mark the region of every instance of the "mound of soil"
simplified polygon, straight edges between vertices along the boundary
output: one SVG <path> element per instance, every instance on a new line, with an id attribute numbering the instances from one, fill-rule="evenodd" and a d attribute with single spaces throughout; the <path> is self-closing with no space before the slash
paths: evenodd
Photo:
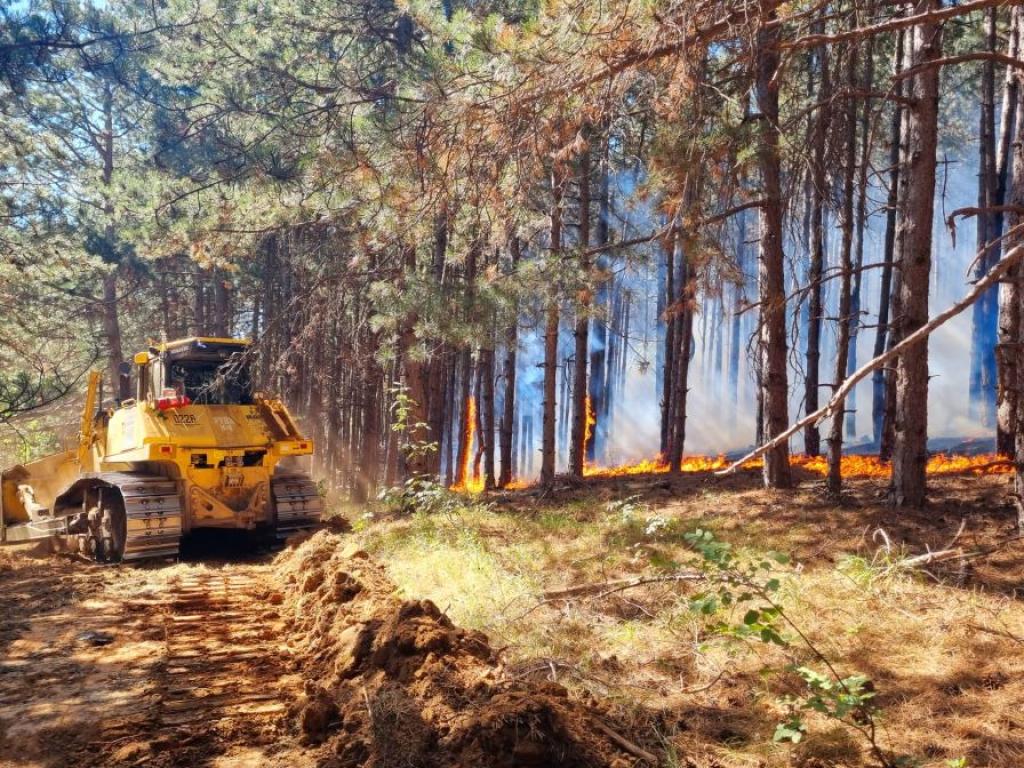
<path id="1" fill-rule="evenodd" d="M 291 638 L 305 682 L 305 695 L 292 714 L 305 739 L 332 756 L 331 764 L 396 768 L 459 767 L 527 768 L 531 766 L 611 766 L 625 768 L 635 761 L 610 739 L 605 712 L 569 698 L 565 689 L 556 684 L 513 681 L 504 676 L 501 663 L 483 634 L 457 627 L 431 601 L 400 601 L 383 568 L 363 552 L 355 551 L 329 532 L 322 532 L 281 555 L 276 565 L 283 591 L 281 609 L 291 626 Z"/>

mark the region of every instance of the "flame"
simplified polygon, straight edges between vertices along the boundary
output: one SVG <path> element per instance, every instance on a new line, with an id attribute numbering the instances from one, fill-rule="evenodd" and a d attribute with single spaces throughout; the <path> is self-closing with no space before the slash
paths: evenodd
<path id="1" fill-rule="evenodd" d="M 590 396 L 587 395 L 585 401 L 585 411 L 586 415 L 585 420 L 584 455 L 586 454 L 592 438 L 593 428 L 596 425 L 597 421 Z"/>
<path id="2" fill-rule="evenodd" d="M 589 466 L 585 468 L 584 475 L 590 477 L 615 477 L 645 474 L 652 474 L 669 473 L 670 465 L 660 456 L 654 459 L 646 459 L 633 464 L 610 467 Z M 681 468 L 683 472 L 702 472 L 719 470 L 729 465 L 729 461 L 723 456 L 712 457 L 704 456 L 689 456 L 682 459 Z"/>
<path id="3" fill-rule="evenodd" d="M 935 454 L 928 459 L 927 474 L 934 476 L 961 474 L 988 475 L 1000 475 L 1013 473 L 1013 463 L 992 454 L 972 456 L 945 454 Z M 663 474 L 669 472 L 670 466 L 660 456 L 630 464 L 611 467 L 587 465 L 584 470 L 585 477 L 610 478 L 649 474 Z M 879 460 L 876 456 L 860 455 L 843 455 L 841 462 L 841 471 L 844 478 L 888 478 L 891 472 L 891 463 Z M 732 462 L 724 456 L 708 456 L 694 455 L 683 458 L 681 469 L 684 473 L 712 472 L 728 467 Z M 791 465 L 822 476 L 827 475 L 828 465 L 826 456 L 791 455 L 790 460 Z M 507 487 L 511 489 L 521 489 L 531 486 L 530 482 L 517 479 Z M 763 467 L 763 460 L 755 459 L 743 465 L 743 469 L 758 469 Z"/>
<path id="4" fill-rule="evenodd" d="M 451 490 L 467 492 L 477 494 L 484 490 L 484 480 L 481 473 L 473 473 L 473 459 L 476 448 L 476 404 L 475 397 L 470 396 L 467 402 L 466 421 L 464 428 L 464 442 L 466 449 L 461 473 L 462 481 L 451 486 Z"/>
<path id="5" fill-rule="evenodd" d="M 960 474 L 987 475 L 1011 474 L 1014 470 L 1013 462 L 992 454 L 982 454 L 971 456 L 939 453 L 929 457 L 926 470 L 929 475 L 936 476 Z M 451 486 L 451 490 L 478 494 L 484 490 L 484 480 L 481 473 L 473 473 L 474 454 L 477 449 L 476 421 L 477 405 L 474 397 L 469 397 L 467 404 L 464 438 L 466 450 L 461 473 L 462 481 Z M 650 474 L 664 474 L 670 471 L 669 465 L 660 455 L 652 459 L 646 459 L 630 464 L 607 467 L 585 462 L 584 477 L 611 478 Z M 841 473 L 844 478 L 887 478 L 891 473 L 891 464 L 871 455 L 844 455 L 841 460 Z M 681 468 L 684 473 L 712 472 L 724 469 L 733 462 L 725 456 L 692 455 L 683 458 Z M 796 454 L 790 456 L 790 465 L 823 476 L 829 471 L 826 456 L 812 456 Z M 585 400 L 586 414 L 584 448 L 590 444 L 597 419 L 589 396 Z M 532 481 L 516 478 L 506 486 L 506 490 L 519 490 L 533 486 Z M 744 463 L 742 469 L 758 469 L 764 466 L 761 458 Z"/>

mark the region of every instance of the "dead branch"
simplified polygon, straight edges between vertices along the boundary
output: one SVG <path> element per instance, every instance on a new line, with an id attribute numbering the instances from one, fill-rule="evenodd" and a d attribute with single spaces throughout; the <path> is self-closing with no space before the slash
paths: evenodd
<path id="1" fill-rule="evenodd" d="M 1016 205 L 1009 204 L 983 207 L 967 207 L 958 209 L 949 214 L 946 220 L 946 225 L 950 232 L 954 246 L 956 243 L 956 218 L 969 218 L 980 215 L 984 215 L 996 213 L 1009 213 L 1024 214 L 1024 207 Z M 994 244 L 999 241 L 993 241 Z"/>
<path id="2" fill-rule="evenodd" d="M 974 0 L 962 4 L 924 12 L 920 14 L 893 18 L 871 26 L 861 27 L 832 34 L 817 34 L 807 35 L 792 41 L 780 44 L 779 49 L 784 50 L 804 49 L 854 40 L 858 40 L 872 36 L 901 30 L 927 23 L 937 23 L 976 11 L 1006 4 L 1006 0 Z"/>
<path id="3" fill-rule="evenodd" d="M 963 299 L 935 317 L 887 351 L 869 361 L 850 376 L 837 389 L 827 404 L 796 422 L 786 430 L 725 468 L 715 473 L 720 476 L 732 474 L 744 464 L 760 456 L 783 443 L 807 425 L 816 424 L 831 416 L 841 407 L 852 388 L 869 374 L 886 363 L 902 354 L 905 350 L 926 339 L 934 331 L 975 303 L 983 294 L 1024 257 L 1024 247 L 1016 246 L 982 278 Z"/>
<path id="4" fill-rule="evenodd" d="M 960 55 L 941 58 L 907 69 L 893 76 L 894 81 L 913 77 L 918 74 L 929 69 L 943 66 L 976 61 L 992 61 L 1019 70 L 1024 70 L 1024 60 L 1004 54 L 995 52 L 975 52 Z"/>
<path id="5" fill-rule="evenodd" d="M 964 625 L 972 629 L 1008 639 L 1024 646 L 1024 638 L 1018 636 L 1006 631 L 981 625 L 970 623 Z"/>
<path id="6" fill-rule="evenodd" d="M 1024 539 L 1023 535 L 1017 535 L 1008 538 L 992 546 L 981 549 L 966 552 L 960 548 L 943 550 L 931 552 L 901 560 L 896 564 L 902 568 L 913 568 L 925 565 L 944 562 L 952 560 L 972 560 L 987 556 L 1001 550 L 1013 543 Z"/>
<path id="7" fill-rule="evenodd" d="M 598 599 L 623 591 L 645 585 L 659 583 L 673 583 L 687 581 L 700 581 L 706 578 L 703 574 L 696 572 L 687 572 L 665 576 L 645 578 L 621 579 L 585 584 L 563 589 L 546 591 L 543 594 L 545 601 L 554 601 L 593 595 Z"/>
<path id="8" fill-rule="evenodd" d="M 646 761 L 653 765 L 658 765 L 659 762 L 656 756 L 624 738 L 601 720 L 595 719 L 593 721 L 595 726 L 618 746 L 629 753 Z"/>

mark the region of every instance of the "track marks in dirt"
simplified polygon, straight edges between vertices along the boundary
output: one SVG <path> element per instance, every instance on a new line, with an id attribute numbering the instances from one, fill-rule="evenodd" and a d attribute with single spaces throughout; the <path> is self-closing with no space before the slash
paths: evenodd
<path id="1" fill-rule="evenodd" d="M 0 645 L 0 767 L 61 768 L 65 766 L 191 766 L 264 768 L 309 765 L 289 734 L 287 711 L 302 689 L 286 644 L 287 631 L 274 603 L 276 593 L 268 587 L 268 565 L 230 563 L 216 566 L 181 564 L 150 568 L 85 569 L 68 577 L 61 561 L 34 561 L 30 571 L 0 573 L 0 582 L 37 592 L 26 604 L 46 607 L 41 611 L 16 611 L 18 622 Z M 47 592 L 59 586 L 67 599 L 46 603 Z"/>
<path id="2" fill-rule="evenodd" d="M 172 583 L 165 615 L 167 658 L 165 669 L 166 687 L 160 708 L 159 723 L 164 729 L 242 719 L 251 725 L 254 718 L 283 713 L 293 692 L 288 690 L 287 649 L 281 642 L 285 629 L 278 613 L 263 602 L 257 582 L 251 576 L 231 572 L 187 574 Z"/>

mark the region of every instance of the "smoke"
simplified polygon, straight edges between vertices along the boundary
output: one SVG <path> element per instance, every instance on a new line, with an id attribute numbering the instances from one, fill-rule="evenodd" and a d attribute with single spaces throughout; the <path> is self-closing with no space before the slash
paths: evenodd
<path id="1" fill-rule="evenodd" d="M 750 355 L 757 326 L 757 312 L 736 313 L 746 301 L 756 302 L 756 214 L 748 216 L 745 254 L 743 231 L 727 244 L 739 269 L 740 282 L 720 281 L 715 274 L 699 295 L 689 382 L 685 453 L 718 455 L 752 447 L 756 431 L 756 388 Z M 590 331 L 594 345 L 596 323 L 607 323 L 609 359 L 617 346 L 622 358 L 608 361 L 611 404 L 608 414 L 599 414 L 595 434 L 608 438 L 596 464 L 612 466 L 653 458 L 659 452 L 663 322 L 659 293 L 664 290 L 664 256 L 660 243 L 649 243 L 608 259 L 614 274 L 607 306 L 601 307 Z M 944 223 L 949 211 L 977 204 L 976 153 L 969 144 L 940 165 L 936 198 L 930 312 L 932 316 L 961 298 L 970 286 L 967 271 L 975 256 L 974 220 L 962 223 L 954 243 Z M 966 312 L 936 331 L 930 339 L 929 433 L 933 437 L 990 437 L 993 429 L 972 416 L 968 393 L 972 314 Z M 535 477 L 539 469 L 543 368 L 543 333 L 527 328 L 520 335 L 517 435 L 518 475 L 525 478 Z M 641 197 L 642 170 L 631 170 L 613 176 L 611 225 L 615 239 L 630 239 L 664 225 L 654 203 Z M 806 303 L 794 299 L 789 305 L 791 422 L 803 415 L 803 393 Z M 839 278 L 824 283 L 819 402 L 827 401 L 834 377 Z M 856 344 L 858 366 L 872 358 L 878 320 L 881 268 L 868 268 L 861 273 L 861 323 Z M 558 430 L 559 470 L 566 466 L 568 430 L 564 428 L 571 366 L 573 311 L 564 311 L 559 345 Z M 883 259 L 886 190 L 878 184 L 870 187 L 863 264 L 880 264 Z M 846 436 L 847 445 L 872 441 L 872 388 L 870 376 L 858 384 L 853 398 L 855 434 Z M 789 291 L 806 285 L 806 247 L 791 236 L 786 243 Z M 840 236 L 835 214 L 829 214 L 825 273 L 838 275 Z M 796 436 L 792 448 L 802 450 L 802 437 Z M 823 435 L 830 428 L 827 421 L 821 425 Z M 612 366 L 619 365 L 617 382 Z"/>

